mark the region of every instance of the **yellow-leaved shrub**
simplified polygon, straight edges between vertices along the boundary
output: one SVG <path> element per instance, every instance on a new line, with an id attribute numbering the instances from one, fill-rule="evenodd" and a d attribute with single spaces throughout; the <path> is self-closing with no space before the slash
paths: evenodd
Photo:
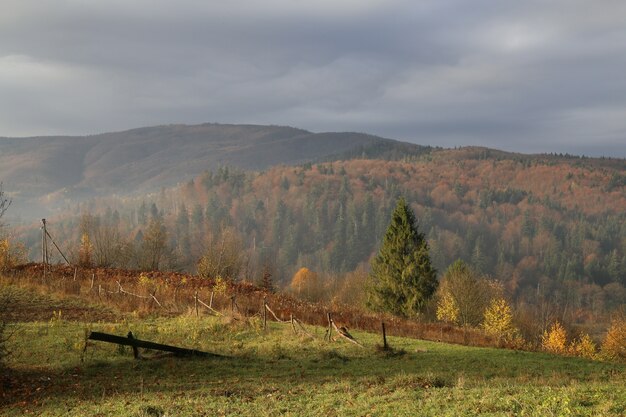
<path id="1" fill-rule="evenodd" d="M 3 239 L 0 239 L 0 271 L 6 270 L 12 268 L 17 265 L 26 262 L 26 251 L 22 244 L 11 242 L 8 236 Z"/>
<path id="2" fill-rule="evenodd" d="M 519 331 L 514 325 L 512 312 L 510 306 L 504 298 L 494 298 L 490 303 L 484 314 L 484 320 L 482 325 L 486 332 L 491 335 L 496 337 L 501 341 L 512 341 L 516 338 L 519 338 Z"/>
<path id="3" fill-rule="evenodd" d="M 589 335 L 585 333 L 582 333 L 577 340 L 572 341 L 570 348 L 570 353 L 573 355 L 582 357 L 590 359 L 594 359 L 596 356 L 597 348 L 595 344 Z"/>
<path id="4" fill-rule="evenodd" d="M 437 307 L 436 314 L 437 319 L 444 322 L 453 324 L 457 324 L 459 315 L 459 310 L 452 296 L 448 292 L 444 292 L 440 297 L 437 303 Z"/>
<path id="5" fill-rule="evenodd" d="M 549 352 L 554 353 L 561 354 L 566 353 L 567 349 L 567 333 L 563 326 L 557 321 L 556 321 L 549 330 L 544 332 L 542 336 L 542 345 L 543 349 Z"/>
<path id="6" fill-rule="evenodd" d="M 613 319 L 602 344 L 601 350 L 603 356 L 609 359 L 620 359 L 622 360 L 626 359 L 626 319 L 622 316 Z"/>

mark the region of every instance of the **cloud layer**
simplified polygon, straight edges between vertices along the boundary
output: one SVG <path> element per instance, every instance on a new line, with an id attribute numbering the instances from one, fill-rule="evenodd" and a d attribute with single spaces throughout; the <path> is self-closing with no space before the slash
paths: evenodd
<path id="1" fill-rule="evenodd" d="M 266 0 L 262 2 L 181 0 L 176 2 L 161 0 L 80 0 L 5 0 L 0 20 L 0 135 L 85 134 L 156 124 L 209 122 L 283 124 L 319 131 L 360 131 L 419 143 L 444 146 L 479 145 L 528 152 L 559 152 L 626 157 L 626 3 L 621 0 L 490 1 L 434 0 L 420 2 L 372 0 L 318 1 Z"/>

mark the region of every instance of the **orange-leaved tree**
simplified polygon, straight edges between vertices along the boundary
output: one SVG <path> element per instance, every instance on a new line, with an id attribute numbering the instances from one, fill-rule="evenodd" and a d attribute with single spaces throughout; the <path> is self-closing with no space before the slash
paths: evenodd
<path id="1" fill-rule="evenodd" d="M 317 273 L 314 272 L 305 267 L 301 267 L 293 276 L 290 286 L 291 291 L 296 295 L 301 298 L 312 300 L 316 299 L 321 293 L 321 287 L 319 278 Z"/>

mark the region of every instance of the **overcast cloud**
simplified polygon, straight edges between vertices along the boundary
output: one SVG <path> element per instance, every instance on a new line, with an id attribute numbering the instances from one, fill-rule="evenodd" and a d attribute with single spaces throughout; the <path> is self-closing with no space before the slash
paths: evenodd
<path id="1" fill-rule="evenodd" d="M 156 124 L 217 122 L 290 125 L 315 131 L 360 131 L 423 144 L 444 146 L 479 145 L 526 152 L 559 152 L 626 157 L 626 2 L 622 0 L 484 1 L 449 0 L 407 1 L 369 0 L 268 0 L 253 2 L 234 0 L 3 0 L 0 16 L 0 136 L 100 133 Z"/>

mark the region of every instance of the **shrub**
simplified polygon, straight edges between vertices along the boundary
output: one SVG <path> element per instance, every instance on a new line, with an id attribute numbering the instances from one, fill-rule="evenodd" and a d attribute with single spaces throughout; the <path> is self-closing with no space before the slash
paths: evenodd
<path id="1" fill-rule="evenodd" d="M 21 263 L 26 263 L 26 252 L 22 244 L 16 243 L 12 243 L 8 236 L 0 240 L 0 271 L 2 271 L 10 269 Z"/>
<path id="2" fill-rule="evenodd" d="M 366 302 L 365 286 L 366 286 L 368 276 L 368 272 L 363 267 L 359 267 L 354 271 L 347 273 L 340 282 L 338 290 L 335 293 L 332 299 L 333 303 L 345 304 L 349 304 L 358 308 L 364 307 Z"/>
<path id="3" fill-rule="evenodd" d="M 626 319 L 622 316 L 614 318 L 602 344 L 601 352 L 603 356 L 609 359 L 619 359 L 623 360 L 626 359 Z"/>
<path id="4" fill-rule="evenodd" d="M 217 276 L 214 280 L 213 288 L 212 288 L 215 294 L 218 295 L 224 295 L 227 293 L 228 287 L 226 280 L 220 276 Z"/>
<path id="5" fill-rule="evenodd" d="M 542 339 L 542 345 L 543 349 L 549 352 L 553 353 L 562 354 L 566 352 L 567 348 L 567 335 L 566 331 L 562 325 L 557 321 L 551 326 L 549 331 L 544 332 Z"/>
<path id="6" fill-rule="evenodd" d="M 443 292 L 439 298 L 437 305 L 436 316 L 438 320 L 448 323 L 455 324 L 457 323 L 459 316 L 459 310 L 452 296 L 449 292 Z"/>
<path id="7" fill-rule="evenodd" d="M 596 356 L 597 347 L 589 335 L 583 332 L 577 340 L 573 341 L 570 347 L 570 353 L 573 355 L 582 357 L 590 359 L 594 359 Z"/>

